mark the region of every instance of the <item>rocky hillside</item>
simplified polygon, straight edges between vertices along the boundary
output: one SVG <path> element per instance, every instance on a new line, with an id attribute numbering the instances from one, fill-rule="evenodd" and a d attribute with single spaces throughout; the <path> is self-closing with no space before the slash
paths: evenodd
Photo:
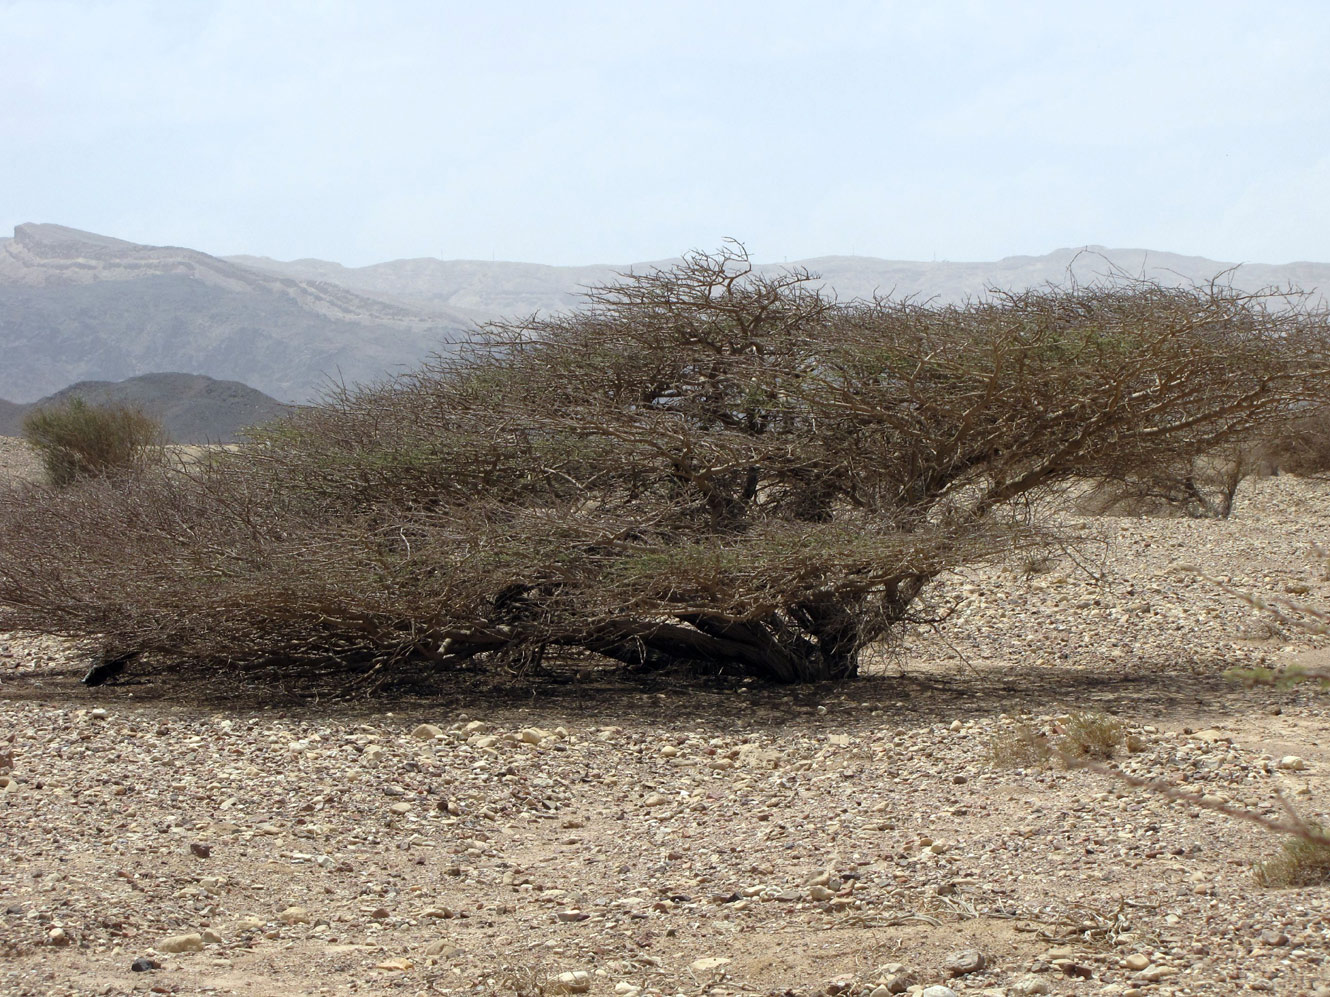
<path id="1" fill-rule="evenodd" d="M 219 258 L 186 248 L 147 246 L 51 224 L 23 224 L 0 247 L 0 397 L 26 403 L 79 380 L 119 380 L 166 368 L 244 382 L 284 402 L 308 401 L 333 379 L 350 383 L 374 380 L 409 366 L 466 334 L 478 320 L 579 308 L 585 287 L 615 281 L 617 273 L 663 265 L 650 263 L 565 267 L 523 263 L 413 259 L 353 268 L 315 258 L 286 262 L 251 256 Z M 1231 263 L 1164 253 L 1093 247 L 976 263 L 892 261 L 854 256 L 835 256 L 791 262 L 820 275 L 825 286 L 843 300 L 886 294 L 954 302 L 994 287 L 1017 290 L 1043 284 L 1093 280 L 1110 272 L 1168 282 L 1209 280 L 1221 274 L 1241 288 L 1294 285 L 1314 292 L 1330 286 L 1330 264 L 1246 265 L 1230 273 Z M 788 264 L 766 264 L 758 269 L 773 270 Z"/>
<path id="2" fill-rule="evenodd" d="M 333 377 L 352 382 L 375 379 L 456 339 L 471 324 L 466 317 L 444 311 L 406 308 L 334 285 L 262 272 L 187 249 L 145 246 L 54 225 L 18 225 L 13 238 L 0 241 L 0 347 L 6 360 L 0 368 L 0 396 L 25 403 L 83 379 L 121 379 L 167 368 L 245 382 L 283 401 L 306 401 Z"/>
<path id="3" fill-rule="evenodd" d="M 153 373 L 118 382 L 100 381 L 79 382 L 27 405 L 0 401 L 0 436 L 20 436 L 23 417 L 34 408 L 63 402 L 76 397 L 95 405 L 112 404 L 133 406 L 160 420 L 171 440 L 178 443 L 233 442 L 242 428 L 280 417 L 290 407 L 240 382 L 216 380 L 205 376 L 179 373 Z"/>

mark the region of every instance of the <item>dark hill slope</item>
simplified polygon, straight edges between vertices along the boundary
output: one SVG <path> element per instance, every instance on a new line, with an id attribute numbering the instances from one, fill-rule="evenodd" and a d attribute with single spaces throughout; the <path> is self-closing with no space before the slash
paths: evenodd
<path id="1" fill-rule="evenodd" d="M 152 373 L 117 382 L 84 381 L 69 386 L 35 403 L 22 405 L 0 400 L 0 435 L 19 436 L 25 413 L 43 405 L 57 404 L 78 396 L 91 404 L 125 404 L 137 407 L 161 421 L 172 441 L 183 443 L 233 442 L 242 428 L 282 416 L 290 407 L 240 382 L 216 380 L 205 376 L 179 373 Z"/>

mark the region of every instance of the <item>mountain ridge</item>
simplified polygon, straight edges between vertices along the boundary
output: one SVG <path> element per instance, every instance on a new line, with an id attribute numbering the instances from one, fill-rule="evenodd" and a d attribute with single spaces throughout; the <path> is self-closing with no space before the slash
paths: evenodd
<path id="1" fill-rule="evenodd" d="M 167 368 L 245 383 L 283 402 L 304 402 L 321 395 L 331 384 L 373 382 L 414 366 L 430 353 L 446 351 L 486 320 L 571 311 L 582 306 L 585 287 L 613 283 L 620 274 L 670 266 L 671 260 L 617 265 L 562 266 L 505 261 L 409 259 L 352 267 L 312 258 L 284 262 L 261 256 L 216 256 L 184 247 L 150 246 L 50 223 L 23 223 L 0 247 L 0 397 L 25 403 L 84 380 L 121 380 Z M 762 274 L 800 266 L 819 274 L 818 283 L 843 301 L 885 295 L 948 303 L 980 297 L 993 288 L 1017 291 L 1033 286 L 1091 281 L 1113 273 L 1171 283 L 1206 282 L 1219 275 L 1243 291 L 1296 284 L 1321 303 L 1330 287 L 1330 264 L 1304 261 L 1287 264 L 1235 264 L 1160 251 L 1093 246 L 1059 249 L 1041 256 L 1015 255 L 994 261 L 903 261 L 839 254 L 753 267 Z"/>
<path id="2" fill-rule="evenodd" d="M 249 384 L 282 401 L 303 401 L 318 393 L 329 379 L 373 380 L 463 336 L 473 319 L 441 309 L 412 308 L 360 294 L 339 285 L 307 281 L 251 269 L 186 248 L 145 246 L 58 225 L 27 223 L 16 227 L 14 237 L 0 241 L 0 344 L 6 360 L 0 367 L 0 396 L 26 403 L 79 380 L 117 380 L 170 367 Z"/>

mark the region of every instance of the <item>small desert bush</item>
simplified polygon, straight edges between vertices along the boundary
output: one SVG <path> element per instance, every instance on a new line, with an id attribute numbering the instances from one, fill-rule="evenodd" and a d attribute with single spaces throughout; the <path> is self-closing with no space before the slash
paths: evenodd
<path id="1" fill-rule="evenodd" d="M 163 432 L 160 423 L 137 409 L 124 406 L 91 406 L 78 397 L 65 404 L 37 409 L 25 417 L 22 428 L 23 437 L 36 452 L 52 485 L 63 489 L 82 479 L 140 468 L 151 462 L 160 460 L 163 453 Z"/>
<path id="2" fill-rule="evenodd" d="M 1121 723 L 1111 716 L 1100 712 L 1086 711 L 1073 714 L 1061 724 L 1062 734 L 1058 744 L 1059 749 L 1071 757 L 1101 761 L 1112 758 L 1118 746 L 1123 744 L 1125 731 Z"/>
<path id="3" fill-rule="evenodd" d="M 990 757 L 993 765 L 1006 768 L 1032 768 L 1048 764 L 1053 754 L 1046 738 L 1034 727 L 1025 723 L 1018 723 L 1001 731 L 992 738 L 989 745 Z"/>
<path id="4" fill-rule="evenodd" d="M 1278 855 L 1258 865 L 1254 871 L 1254 877 L 1258 885 L 1269 887 L 1292 887 L 1325 885 L 1330 882 L 1330 838 L 1319 825 L 1310 825 L 1306 836 L 1291 837 L 1285 841 Z"/>
<path id="5" fill-rule="evenodd" d="M 1109 715 L 1096 712 L 1077 712 L 1056 725 L 1056 736 L 1050 738 L 1029 723 L 1017 723 L 996 734 L 989 744 L 990 759 L 995 766 L 1028 768 L 1049 764 L 1057 758 L 1070 765 L 1080 760 L 1103 761 L 1112 758 L 1118 746 L 1127 743 L 1128 750 L 1137 750 L 1127 737 L 1121 723 Z"/>

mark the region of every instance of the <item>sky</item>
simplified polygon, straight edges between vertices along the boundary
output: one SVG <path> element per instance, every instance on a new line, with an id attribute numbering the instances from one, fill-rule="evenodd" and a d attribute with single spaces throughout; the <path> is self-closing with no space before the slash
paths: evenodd
<path id="1" fill-rule="evenodd" d="M 1113 2 L 680 0 L 652 3 L 575 0 L 0 0 L 0 227 L 48 221 L 139 242 L 286 259 L 317 257 L 354 265 L 421 256 L 575 264 L 653 261 L 736 237 L 762 262 L 851 254 L 918 260 L 988 260 L 1087 245 L 1156 249 L 1237 262 L 1330 261 L 1330 3 L 1310 2 Z"/>

